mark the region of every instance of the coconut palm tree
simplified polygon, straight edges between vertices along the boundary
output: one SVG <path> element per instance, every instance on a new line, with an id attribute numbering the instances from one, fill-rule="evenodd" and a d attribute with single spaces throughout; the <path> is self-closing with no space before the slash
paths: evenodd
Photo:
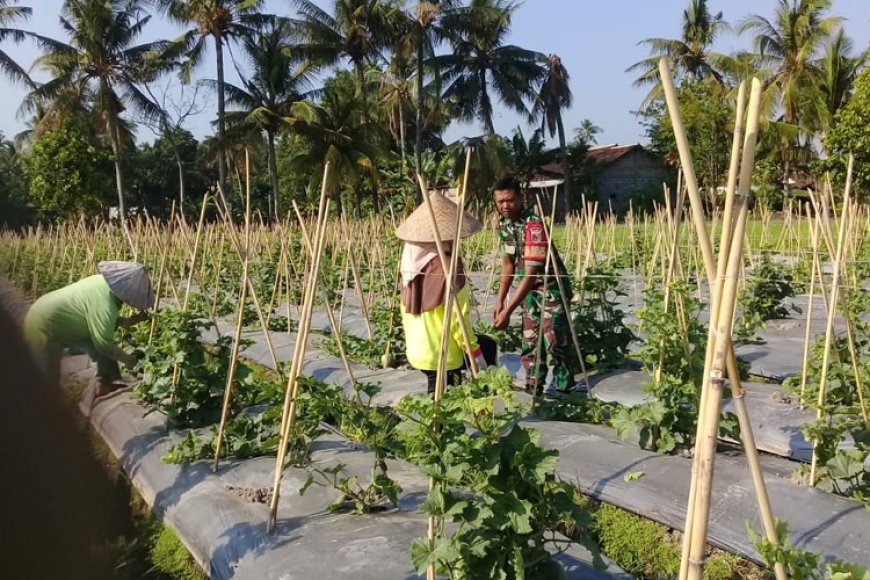
<path id="1" fill-rule="evenodd" d="M 823 55 L 816 64 L 819 71 L 819 89 L 820 105 L 818 114 L 821 129 L 826 132 L 832 127 L 835 114 L 845 103 L 849 95 L 857 75 L 867 62 L 870 50 L 853 57 L 853 42 L 845 35 L 845 31 L 841 28 L 825 45 Z"/>
<path id="2" fill-rule="evenodd" d="M 346 71 L 339 71 L 337 75 L 326 83 L 320 101 L 315 105 L 308 103 L 296 103 L 293 108 L 294 116 L 292 124 L 292 131 L 300 136 L 305 144 L 291 160 L 291 164 L 312 177 L 310 184 L 314 189 L 318 186 L 323 167 L 327 161 L 330 165 L 330 172 L 326 187 L 335 198 L 340 212 L 340 185 L 348 185 L 357 193 L 356 212 L 360 210 L 361 192 L 365 178 L 376 185 L 379 177 L 376 161 L 383 153 L 379 144 L 383 140 L 372 134 L 373 127 L 366 127 L 363 120 L 366 103 L 358 98 L 354 78 Z"/>
<path id="3" fill-rule="evenodd" d="M 783 181 L 788 182 L 794 153 L 801 148 L 799 134 L 809 135 L 812 131 L 811 127 L 817 124 L 815 119 L 804 118 L 802 111 L 813 109 L 805 106 L 819 100 L 818 92 L 820 72 L 815 60 L 824 44 L 841 18 L 824 14 L 831 6 L 830 0 L 778 0 L 772 20 L 756 14 L 745 18 L 739 26 L 739 33 L 749 32 L 754 34 L 753 41 L 755 56 L 760 66 L 769 68 L 771 72 L 765 89 L 767 100 L 776 100 L 782 112 L 781 122 L 795 129 L 783 131 L 782 154 L 784 174 Z"/>
<path id="4" fill-rule="evenodd" d="M 511 150 L 512 144 L 504 137 L 495 133 L 463 139 L 449 146 L 454 156 L 454 174 L 458 177 L 463 175 L 466 157 L 466 150 L 471 149 L 470 171 L 469 181 L 466 187 L 469 197 L 467 201 L 487 202 L 491 197 L 489 194 L 492 183 L 512 170 L 514 163 Z"/>
<path id="5" fill-rule="evenodd" d="M 574 129 L 575 138 L 580 140 L 587 147 L 597 143 L 597 135 L 602 133 L 602 128 L 587 118 L 584 118 L 581 122 L 579 126 Z"/>
<path id="6" fill-rule="evenodd" d="M 771 68 L 773 74 L 767 88 L 776 92 L 783 110 L 783 121 L 799 127 L 801 119 L 801 105 L 809 88 L 817 86 L 819 71 L 815 60 L 824 44 L 841 18 L 834 16 L 824 16 L 824 12 L 830 8 L 830 0 L 778 0 L 772 20 L 759 15 L 752 15 L 743 20 L 739 27 L 739 33 L 750 32 L 754 34 L 753 42 L 756 57 L 761 65 Z"/>
<path id="7" fill-rule="evenodd" d="M 472 0 L 469 6 L 453 10 L 443 18 L 443 29 L 452 51 L 434 59 L 442 73 L 446 85 L 443 98 L 456 104 L 459 118 L 466 121 L 476 119 L 483 123 L 486 135 L 494 135 L 492 91 L 505 106 L 522 113 L 529 114 L 528 104 L 535 101 L 535 87 L 547 72 L 540 64 L 546 59 L 543 54 L 504 43 L 510 29 L 511 16 L 518 5 L 504 0 Z"/>
<path id="8" fill-rule="evenodd" d="M 530 139 L 526 140 L 519 126 L 514 129 L 510 142 L 510 153 L 512 164 L 512 173 L 515 174 L 525 189 L 535 176 L 540 174 L 542 167 L 552 162 L 555 157 L 553 150 L 547 151 L 542 128 L 535 129 Z"/>
<path id="9" fill-rule="evenodd" d="M 384 72 L 374 69 L 369 72 L 379 77 L 378 98 L 378 103 L 385 116 L 393 140 L 399 144 L 399 148 L 403 174 L 407 174 L 406 153 L 406 146 L 407 142 L 406 129 L 412 113 L 413 94 L 410 63 L 399 53 L 394 52 L 389 65 Z"/>
<path id="10" fill-rule="evenodd" d="M 399 150 L 402 161 L 402 173 L 409 176 L 415 182 L 413 174 L 408 172 L 405 153 L 409 134 L 415 132 L 419 136 L 421 156 L 425 154 L 425 148 L 442 148 L 444 144 L 441 135 L 451 119 L 450 108 L 441 101 L 438 79 L 424 85 L 421 94 L 417 81 L 422 78 L 418 74 L 416 59 L 413 55 L 414 50 L 406 51 L 402 44 L 410 38 L 405 34 L 396 41 L 391 52 L 390 63 L 385 71 L 371 67 L 367 75 L 377 80 L 379 86 L 378 95 L 378 109 L 382 113 L 379 119 L 388 126 L 393 138 L 399 145 Z M 415 143 L 413 168 L 417 167 Z M 416 98 L 419 93 L 423 98 Z M 426 166 L 425 158 L 422 165 Z"/>
<path id="11" fill-rule="evenodd" d="M 208 38 L 213 38 L 217 69 L 218 125 L 218 139 L 222 142 L 226 137 L 225 110 L 224 49 L 230 41 L 251 36 L 257 28 L 272 17 L 259 13 L 263 0 L 154 0 L 162 11 L 173 21 L 183 26 L 191 28 L 177 39 L 174 44 L 177 50 L 183 50 L 187 57 L 186 65 L 182 69 L 182 78 L 189 83 L 192 69 L 203 61 Z M 226 169 L 223 156 L 217 156 L 219 192 L 223 195 L 226 184 Z"/>
<path id="12" fill-rule="evenodd" d="M 444 20 L 450 21 L 451 12 L 461 7 L 460 0 L 418 0 L 411 3 L 409 10 L 397 16 L 395 43 L 393 49 L 394 54 L 398 53 L 408 60 L 413 60 L 416 95 L 415 128 L 415 167 L 422 173 L 424 164 L 423 157 L 427 93 L 425 89 L 426 71 L 427 67 L 431 69 L 434 77 L 438 77 L 437 64 L 433 59 L 435 47 L 447 36 L 443 24 Z M 422 201 L 421 192 L 417 189 L 418 203 Z"/>
<path id="13" fill-rule="evenodd" d="M 97 121 L 99 131 L 111 144 L 114 160 L 120 221 L 129 242 L 129 234 L 125 218 L 125 189 L 123 167 L 124 150 L 130 141 L 131 124 L 121 116 L 129 105 L 138 110 L 144 118 L 159 116 L 159 109 L 137 86 L 146 79 L 142 77 L 143 69 L 157 75 L 157 67 L 144 65 L 150 56 L 166 47 L 164 41 L 134 44 L 151 17 L 141 15 L 140 7 L 133 0 L 66 0 L 61 8 L 60 21 L 69 38 L 67 43 L 41 36 L 35 37 L 45 52 L 34 64 L 52 73 L 53 79 L 35 89 L 25 98 L 24 111 L 35 111 L 41 105 L 50 110 L 91 108 Z"/>
<path id="14" fill-rule="evenodd" d="M 32 15 L 32 9 L 28 7 L 9 5 L 17 0 L 0 0 L 0 43 L 9 40 L 16 43 L 23 41 L 29 33 L 25 31 L 9 26 L 26 20 Z M 29 86 L 34 87 L 33 83 L 26 71 L 5 52 L 0 49 L 0 71 L 13 81 L 22 82 Z"/>
<path id="15" fill-rule="evenodd" d="M 242 78 L 242 87 L 227 83 L 225 89 L 228 101 L 241 109 L 227 112 L 227 119 L 231 125 L 243 124 L 266 134 L 268 168 L 272 190 L 274 213 L 280 220 L 279 185 L 275 141 L 278 134 L 294 117 L 293 105 L 312 95 L 311 74 L 310 66 L 304 62 L 296 46 L 291 44 L 293 35 L 290 21 L 277 20 L 252 36 L 245 39 L 243 47 L 253 69 L 249 79 Z"/>
<path id="16" fill-rule="evenodd" d="M 547 59 L 547 74 L 537 92 L 533 116 L 541 116 L 541 128 L 548 130 L 551 137 L 558 133 L 560 151 L 564 180 L 564 190 L 558 208 L 560 215 L 564 216 L 570 203 L 570 175 L 568 163 L 567 144 L 561 110 L 570 108 L 572 104 L 572 95 L 569 83 L 569 74 L 558 55 L 552 54 Z"/>
<path id="17" fill-rule="evenodd" d="M 316 65 L 333 66 L 345 58 L 350 61 L 356 74 L 357 90 L 361 94 L 366 91 L 365 69 L 368 64 L 383 59 L 382 51 L 388 47 L 391 30 L 392 18 L 398 9 L 390 2 L 382 0 L 332 0 L 332 14 L 318 7 L 312 0 L 292 0 L 300 15 L 299 29 L 303 39 L 299 49 Z"/>
<path id="18" fill-rule="evenodd" d="M 671 60 L 674 71 L 678 78 L 687 78 L 691 80 L 698 80 L 711 77 L 721 84 L 722 79 L 719 69 L 719 62 L 724 56 L 709 50 L 718 34 L 730 28 L 721 11 L 715 14 L 710 13 L 706 0 L 690 0 L 689 5 L 682 13 L 682 31 L 680 39 L 654 38 L 647 38 L 638 43 L 649 47 L 651 56 L 631 65 L 625 72 L 640 72 L 640 76 L 633 82 L 634 86 L 643 87 L 652 85 L 650 91 L 645 98 L 642 106 L 646 106 L 663 95 L 658 69 L 658 64 L 661 57 L 666 56 Z"/>

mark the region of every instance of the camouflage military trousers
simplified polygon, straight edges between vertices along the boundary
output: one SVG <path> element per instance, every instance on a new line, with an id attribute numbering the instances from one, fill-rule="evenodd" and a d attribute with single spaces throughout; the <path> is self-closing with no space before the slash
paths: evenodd
<path id="1" fill-rule="evenodd" d="M 569 319 L 558 291 L 552 290 L 548 292 L 533 291 L 528 294 L 524 304 L 522 321 L 523 335 L 521 354 L 522 362 L 526 372 L 526 390 L 530 393 L 536 392 L 539 396 L 543 391 L 549 366 L 553 366 L 553 384 L 557 391 L 567 392 L 574 388 L 573 360 L 569 325 Z M 539 342 L 539 331 L 542 335 Z"/>

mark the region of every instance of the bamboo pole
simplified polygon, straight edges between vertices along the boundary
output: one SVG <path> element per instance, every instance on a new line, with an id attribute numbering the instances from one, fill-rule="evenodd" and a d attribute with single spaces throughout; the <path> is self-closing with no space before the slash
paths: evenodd
<path id="1" fill-rule="evenodd" d="M 671 245 L 668 260 L 667 270 L 664 279 L 664 286 L 663 307 L 666 315 L 668 311 L 672 283 L 679 259 L 679 239 L 681 208 L 683 204 L 683 189 L 679 186 L 676 205 L 676 215 L 672 215 L 673 210 L 671 206 L 669 189 L 665 184 L 664 189 L 667 215 L 671 240 Z M 676 298 L 679 314 L 678 318 L 680 323 L 682 344 L 686 360 L 689 360 L 691 354 L 687 336 L 688 329 L 686 317 L 682 307 L 682 297 L 678 294 Z M 654 379 L 656 383 L 660 383 L 662 378 L 664 359 L 664 343 L 665 337 L 662 337 L 659 347 L 660 353 L 658 365 L 655 371 Z"/>
<path id="2" fill-rule="evenodd" d="M 249 266 L 251 205 L 250 200 L 250 168 L 249 153 L 246 147 L 245 152 L 245 226 L 244 253 L 242 257 L 242 271 L 239 295 L 238 310 L 236 328 L 230 356 L 230 363 L 226 380 L 224 396 L 218 433 L 216 438 L 215 453 L 212 471 L 217 472 L 219 468 L 222 445 L 232 394 L 232 385 L 235 375 L 238 362 L 240 342 L 243 325 L 245 303 L 247 295 Z M 204 197 L 198 232 L 201 228 L 202 218 L 205 212 L 206 201 Z"/>
<path id="3" fill-rule="evenodd" d="M 329 206 L 327 195 L 327 188 L 329 172 L 329 162 L 324 167 L 314 248 L 315 249 L 303 299 L 303 309 L 300 317 L 291 368 L 288 376 L 282 413 L 282 417 L 276 461 L 273 490 L 266 530 L 270 533 L 274 531 L 277 517 L 277 511 L 280 494 L 280 484 L 283 472 L 287 446 L 293 423 L 297 385 L 297 379 L 302 368 L 314 299 L 320 264 Z"/>
<path id="4" fill-rule="evenodd" d="M 398 260 L 395 270 L 396 279 L 393 288 L 393 292 L 389 297 L 387 306 L 390 313 L 385 351 L 381 360 L 383 370 L 390 368 L 393 360 L 391 351 L 392 347 L 392 341 L 388 339 L 392 333 L 394 326 L 394 298 L 401 292 L 401 260 Z"/>
<path id="5" fill-rule="evenodd" d="M 268 305 L 266 312 L 267 327 L 275 310 L 276 301 L 280 302 L 282 285 L 286 263 L 286 249 L 283 239 L 282 230 L 279 229 L 278 233 L 279 241 L 279 254 L 278 261 L 276 265 L 276 274 L 273 282 Z M 281 227 L 280 222 L 277 227 Z"/>
<path id="6" fill-rule="evenodd" d="M 833 275 L 831 285 L 831 293 L 829 303 L 819 387 L 817 417 L 820 421 L 824 416 L 824 404 L 826 396 L 827 380 L 827 373 L 830 361 L 830 354 L 833 337 L 833 332 L 839 294 L 840 278 L 843 256 L 843 249 L 846 237 L 850 196 L 854 158 L 850 153 L 844 195 L 842 215 L 835 254 Z M 818 465 L 818 447 L 819 441 L 817 437 L 813 442 L 813 449 L 810 476 L 810 485 L 815 485 Z"/>
<path id="7" fill-rule="evenodd" d="M 712 248 L 708 237 L 690 153 L 669 68 L 667 62 L 663 57 L 659 67 L 666 93 L 668 106 L 681 157 L 683 183 L 690 195 L 690 204 L 696 233 L 703 250 L 707 278 L 710 289 L 710 332 L 708 338 L 708 349 L 702 377 L 709 376 L 712 360 L 710 354 L 714 336 L 712 330 L 716 323 L 715 318 L 718 312 L 718 296 L 714 291 L 716 277 L 712 276 Z M 723 273 L 726 263 L 724 257 L 728 255 L 728 250 L 724 247 L 731 242 L 731 232 L 734 201 L 739 165 L 740 151 L 743 138 L 745 95 L 745 83 L 741 83 L 738 89 L 737 110 L 726 194 L 726 200 L 720 244 L 720 257 L 716 274 Z M 691 548 L 692 530 L 695 518 L 695 504 L 697 489 L 698 457 L 696 453 L 693 459 L 681 557 L 680 580 L 686 580 Z M 698 403 L 698 417 L 705 416 L 705 392 L 703 388 Z M 698 284 L 700 294 L 701 279 Z"/>
<path id="8" fill-rule="evenodd" d="M 547 266 L 550 265 L 553 248 L 553 243 L 552 236 L 547 235 L 547 249 L 545 255 L 545 266 L 542 276 L 542 289 L 541 320 L 538 326 L 534 355 L 534 364 L 526 372 L 534 373 L 534 386 L 532 394 L 532 400 L 531 411 L 534 412 L 537 404 L 539 386 L 543 391 L 543 386 L 539 385 L 537 381 L 537 370 L 542 361 L 542 354 L 543 334 L 542 330 L 544 317 L 544 297 L 548 283 L 548 270 Z M 542 226 L 544 223 L 544 214 L 540 205 L 540 201 L 538 198 L 538 211 L 541 218 Z M 552 206 L 552 214 L 553 218 L 555 214 L 555 202 Z M 529 377 L 527 375 L 526 380 L 527 386 L 529 381 Z"/>
<path id="9" fill-rule="evenodd" d="M 164 276 L 166 272 L 166 265 L 168 250 L 169 238 L 171 230 L 167 228 L 166 235 L 166 242 L 161 248 L 160 239 L 160 233 L 158 232 L 155 238 L 156 245 L 161 254 L 160 258 L 154 307 L 155 311 L 159 310 L 160 301 L 162 296 L 162 290 L 164 282 Z M 157 316 L 151 318 L 151 324 L 149 332 L 148 346 L 151 346 L 156 330 Z M 173 201 L 172 207 L 170 215 L 175 212 L 175 202 Z"/>
<path id="10" fill-rule="evenodd" d="M 702 404 L 703 413 L 699 417 L 696 446 L 697 482 L 694 510 L 694 520 L 692 525 L 687 576 L 688 580 L 699 580 L 703 574 L 709 517 L 721 397 L 724 384 L 725 366 L 729 351 L 739 272 L 743 257 L 743 245 L 748 209 L 748 204 L 758 128 L 761 83 L 754 79 L 750 100 L 747 129 L 740 167 L 740 179 L 735 206 L 737 214 L 724 275 L 717 278 L 717 287 L 713 295 L 718 296 L 716 314 L 711 313 L 710 331 L 708 337 L 708 353 L 713 349 L 713 358 L 709 375 L 705 375 L 706 401 Z M 720 266 L 726 251 L 724 243 L 720 255 Z"/>
<path id="11" fill-rule="evenodd" d="M 718 297 L 715 291 L 717 277 L 711 275 L 715 270 L 717 274 L 725 267 L 722 261 L 718 269 L 712 260 L 712 245 L 706 230 L 703 211 L 691 161 L 691 156 L 667 59 L 662 58 L 660 62 L 660 72 L 683 166 L 686 186 L 690 196 L 693 220 L 695 224 L 697 243 L 701 250 L 710 287 L 711 317 L 718 312 Z M 759 507 L 765 523 L 765 533 L 772 542 L 776 542 L 775 530 L 766 523 L 772 520 L 768 503 L 763 478 L 754 478 Z M 693 536 L 693 523 L 695 519 L 696 481 L 694 475 L 698 469 L 698 460 L 697 455 L 693 462 L 693 476 L 690 488 L 684 541 L 690 541 Z M 730 337 L 725 337 L 730 352 L 726 360 L 728 374 L 735 392 L 741 392 L 738 369 L 730 342 Z M 758 454 L 752 437 L 744 437 L 743 442 L 752 471 L 752 462 Z M 690 546 L 684 546 L 680 578 L 685 579 L 688 573 L 688 562 Z M 703 389 L 699 405 L 699 416 L 704 416 L 707 396 Z M 709 376 L 712 353 L 709 349 L 710 344 L 708 341 L 708 355 L 705 362 L 705 377 Z M 741 431 L 745 433 L 751 430 L 751 424 L 741 422 Z M 735 397 L 735 405 L 744 405 L 742 397 Z M 775 570 L 779 579 L 781 571 Z M 731 222 L 727 219 L 722 219 L 726 224 Z M 751 167 L 742 170 L 751 172 Z M 753 81 L 753 92 L 757 89 Z M 738 418 L 745 415 L 738 412 Z M 715 411 L 718 413 L 718 402 Z"/>
<path id="12" fill-rule="evenodd" d="M 369 340 L 373 340 L 374 337 L 369 318 L 367 300 L 362 288 L 362 283 L 355 257 L 354 256 L 353 240 L 350 236 L 348 240 L 347 257 L 349 262 L 352 275 L 354 282 L 354 287 L 360 303 L 360 307 Z"/>
<path id="13" fill-rule="evenodd" d="M 559 290 L 562 304 L 565 311 L 572 340 L 587 392 L 591 389 L 585 361 L 573 321 L 570 305 L 567 299 L 562 279 L 562 275 L 569 276 L 567 270 L 562 273 L 559 269 L 551 248 L 554 247 L 553 233 L 548 225 L 544 223 L 540 197 L 537 200 L 539 211 L 542 217 L 542 222 L 548 242 L 548 248 L 544 276 L 546 278 L 547 268 L 550 267 L 554 273 Z M 550 220 L 550 225 L 554 225 L 556 203 L 559 191 L 554 187 Z M 538 342 L 540 346 L 543 334 L 539 328 Z M 535 403 L 537 389 L 537 384 L 533 401 L 533 410 Z M 540 347 L 536 351 L 536 356 L 540 356 Z M 546 279 L 543 287 L 546 293 Z M 542 322 L 544 320 L 542 304 Z M 535 361 L 540 365 L 540 358 Z"/>
<path id="14" fill-rule="evenodd" d="M 441 342 L 441 348 L 438 360 L 434 398 L 437 405 L 445 391 L 447 374 L 446 363 L 451 323 L 454 306 L 457 306 L 456 316 L 464 328 L 464 318 L 455 301 L 455 278 L 461 246 L 461 230 L 464 217 L 464 203 L 471 153 L 471 149 L 467 147 L 465 171 L 457 212 L 458 212 L 450 263 L 448 267 L 444 269 L 446 256 L 443 248 L 443 244 L 429 194 L 422 177 L 418 174 L 424 199 L 427 206 L 436 246 L 445 276 L 445 288 L 444 313 Z M 427 539 L 430 550 L 434 550 L 436 538 L 436 517 L 429 514 L 427 522 Z M 427 567 L 427 580 L 435 580 L 436 574 L 434 562 Z M 434 477 L 430 476 L 429 483 L 430 493 L 435 487 Z M 477 368 L 472 356 L 470 356 L 473 373 L 477 375 Z M 441 427 L 436 423 L 430 427 L 437 433 Z"/>
<path id="15" fill-rule="evenodd" d="M 818 260 L 818 248 L 819 224 L 820 218 L 816 211 L 816 218 L 810 227 L 811 241 L 813 253 L 810 276 L 809 297 L 807 309 L 806 324 L 804 342 L 799 400 L 799 406 L 802 410 L 805 406 L 805 390 L 807 381 L 810 345 L 811 339 L 812 316 L 814 308 L 814 295 L 816 275 L 816 268 Z M 819 280 L 824 291 L 823 280 Z M 807 207 L 807 213 L 809 214 L 809 207 Z"/>
<path id="16" fill-rule="evenodd" d="M 584 228 L 584 224 L 583 220 L 585 215 L 585 196 L 581 196 L 582 211 L 577 213 L 577 231 L 576 242 L 575 265 L 575 275 L 578 279 L 582 273 L 583 262 L 581 258 L 581 253 L 585 247 Z"/>
<path id="17" fill-rule="evenodd" d="M 486 286 L 484 290 L 484 297 L 483 301 L 479 303 L 478 312 L 478 317 L 482 317 L 482 312 L 486 311 L 494 280 L 495 273 L 496 259 L 492 259 L 489 266 Z"/>
<path id="18" fill-rule="evenodd" d="M 337 324 L 332 307 L 329 301 L 328 294 L 326 286 L 320 286 L 322 297 L 329 322 L 335 336 L 340 355 L 347 375 L 350 382 L 352 388 L 356 383 L 343 343 L 340 326 Z M 308 251 L 313 260 L 315 255 L 315 250 L 311 242 L 301 213 L 299 210 L 295 200 L 292 200 L 292 205 L 297 215 L 300 226 L 303 242 Z"/>
<path id="19" fill-rule="evenodd" d="M 192 282 L 197 260 L 199 247 L 208 200 L 208 196 L 206 193 L 203 198 L 201 210 L 196 232 L 194 244 L 191 255 L 186 287 L 183 302 L 181 305 L 181 311 L 187 311 L 188 308 Z M 172 382 L 173 388 L 177 383 L 181 367 L 176 363 L 173 368 Z M 185 222 L 180 221 L 181 229 L 188 227 Z M 174 391 L 171 396 L 174 401 Z"/>
<path id="20" fill-rule="evenodd" d="M 223 258 L 225 250 L 225 240 L 222 232 L 218 244 L 219 244 L 218 255 L 216 264 L 212 294 L 212 299 L 209 312 L 210 318 L 215 318 L 216 307 L 220 289 L 220 276 Z"/>
<path id="21" fill-rule="evenodd" d="M 347 301 L 346 293 L 347 291 L 347 286 L 350 275 L 350 262 L 346 259 L 344 262 L 344 266 L 341 286 L 342 290 L 342 300 L 339 309 L 338 323 L 341 325 L 343 322 L 344 308 Z"/>
<path id="22" fill-rule="evenodd" d="M 847 318 L 846 322 L 847 340 L 851 362 L 855 379 L 855 386 L 857 393 L 863 421 L 866 427 L 868 421 L 868 412 L 863 393 L 863 388 L 860 371 L 859 362 L 857 354 L 853 328 L 851 320 Z"/>
<path id="23" fill-rule="evenodd" d="M 278 360 L 273 346 L 270 333 L 259 300 L 256 290 L 249 276 L 247 280 L 248 288 L 248 293 L 253 303 L 273 365 L 276 370 L 279 368 Z M 219 211 L 225 223 L 230 236 L 231 245 L 236 253 L 240 260 L 243 260 L 243 249 L 239 241 L 228 207 L 222 208 L 218 206 Z"/>

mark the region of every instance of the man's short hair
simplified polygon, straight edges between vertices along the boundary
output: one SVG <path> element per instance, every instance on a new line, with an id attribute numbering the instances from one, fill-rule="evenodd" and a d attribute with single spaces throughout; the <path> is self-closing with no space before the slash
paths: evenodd
<path id="1" fill-rule="evenodd" d="M 513 190 L 518 195 L 522 195 L 522 191 L 520 183 L 514 176 L 506 176 L 499 179 L 493 184 L 492 191 Z"/>

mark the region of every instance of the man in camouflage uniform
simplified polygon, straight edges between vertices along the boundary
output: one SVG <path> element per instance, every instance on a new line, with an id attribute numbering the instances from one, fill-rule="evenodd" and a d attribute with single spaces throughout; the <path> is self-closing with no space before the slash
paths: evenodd
<path id="1" fill-rule="evenodd" d="M 525 207 L 519 183 L 515 178 L 503 178 L 493 186 L 496 207 L 502 217 L 499 223 L 499 234 L 503 251 L 503 258 L 499 291 L 493 314 L 495 329 L 505 329 L 509 325 L 511 313 L 522 303 L 523 307 L 523 319 L 522 361 L 526 372 L 526 391 L 540 395 L 543 391 L 549 366 L 553 366 L 553 384 L 557 392 L 570 392 L 575 387 L 570 339 L 569 318 L 564 305 L 571 301 L 571 286 L 566 269 L 553 244 L 550 249 L 550 262 L 546 268 L 548 242 L 543 220 L 530 209 Z M 562 285 L 567 295 L 563 303 L 556 275 L 563 276 Z M 519 282 L 510 300 L 506 303 L 507 296 L 515 278 Z"/>

